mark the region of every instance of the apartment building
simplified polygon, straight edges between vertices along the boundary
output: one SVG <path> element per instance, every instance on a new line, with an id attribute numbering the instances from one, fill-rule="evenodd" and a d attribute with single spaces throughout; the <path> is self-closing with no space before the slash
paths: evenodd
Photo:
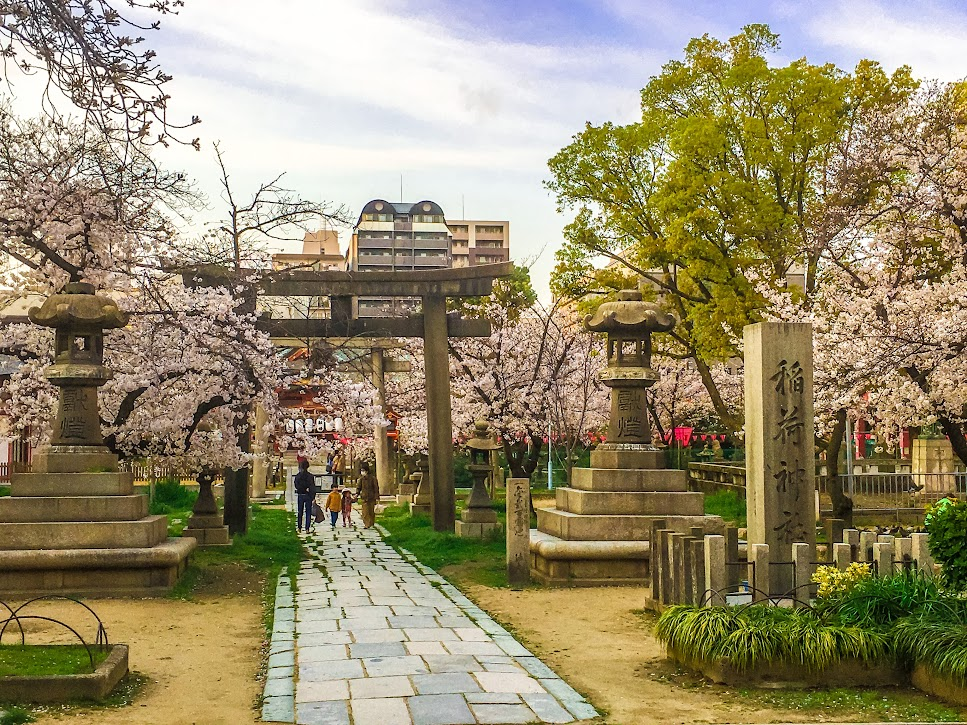
<path id="1" fill-rule="evenodd" d="M 481 220 L 451 220 L 446 222 L 452 236 L 452 267 L 464 267 L 509 261 L 509 221 Z"/>
<path id="2" fill-rule="evenodd" d="M 369 202 L 363 207 L 352 238 L 348 258 L 350 271 L 396 271 L 447 268 L 451 267 L 451 236 L 441 207 L 433 201 L 425 200 L 417 202 L 392 202 L 376 199 Z M 418 301 L 363 297 L 357 300 L 357 313 L 360 317 L 405 314 L 415 310 Z"/>

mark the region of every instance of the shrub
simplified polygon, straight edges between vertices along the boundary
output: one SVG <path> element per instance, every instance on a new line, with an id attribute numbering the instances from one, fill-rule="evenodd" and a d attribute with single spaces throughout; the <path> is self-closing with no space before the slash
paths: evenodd
<path id="1" fill-rule="evenodd" d="M 898 653 L 910 661 L 925 665 L 939 675 L 962 685 L 967 684 L 967 625 L 962 621 L 956 621 L 949 616 L 908 617 L 897 622 L 894 628 L 894 636 Z"/>
<path id="2" fill-rule="evenodd" d="M 934 560 L 941 565 L 944 581 L 947 587 L 962 592 L 967 586 L 967 502 L 958 502 L 947 499 L 943 499 L 935 505 L 929 508 L 925 520 L 927 533 L 929 534 L 929 547 Z"/>
<path id="3" fill-rule="evenodd" d="M 846 657 L 877 662 L 891 655 L 891 638 L 883 632 L 845 624 L 833 618 L 825 618 L 810 609 L 791 609 L 756 605 L 738 608 L 722 607 L 698 607 L 683 605 L 669 608 L 661 615 L 654 631 L 658 638 L 687 660 L 708 662 L 723 659 L 740 671 L 773 663 L 786 662 L 799 664 L 817 672 Z"/>
<path id="4" fill-rule="evenodd" d="M 854 562 L 849 565 L 846 570 L 842 571 L 833 566 L 818 566 L 812 577 L 812 581 L 819 585 L 817 594 L 821 598 L 836 598 L 847 594 L 862 580 L 871 577 L 871 569 L 869 564 Z"/>

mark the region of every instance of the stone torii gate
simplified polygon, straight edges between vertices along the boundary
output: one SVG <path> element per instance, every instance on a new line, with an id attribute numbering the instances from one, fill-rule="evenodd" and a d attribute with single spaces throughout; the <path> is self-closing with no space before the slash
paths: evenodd
<path id="1" fill-rule="evenodd" d="M 261 295 L 276 297 L 330 297 L 331 318 L 318 319 L 260 319 L 257 327 L 274 338 L 292 338 L 302 340 L 317 338 L 372 338 L 419 337 L 424 339 L 429 455 L 429 477 L 432 500 L 431 512 L 434 530 L 453 532 L 455 523 L 455 511 L 451 406 L 449 376 L 448 337 L 488 337 L 491 332 L 488 320 L 468 319 L 446 313 L 446 302 L 448 297 L 477 297 L 491 294 L 494 279 L 511 275 L 515 269 L 512 262 L 463 268 L 381 272 L 291 270 L 267 274 L 260 283 Z M 353 299 L 359 297 L 421 298 L 422 314 L 403 317 L 355 317 Z"/>

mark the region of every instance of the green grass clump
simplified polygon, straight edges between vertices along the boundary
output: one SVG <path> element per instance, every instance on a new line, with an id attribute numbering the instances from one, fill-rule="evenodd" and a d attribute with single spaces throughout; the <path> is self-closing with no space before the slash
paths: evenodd
<path id="1" fill-rule="evenodd" d="M 746 501 L 738 496 L 734 491 L 726 490 L 722 490 L 706 495 L 704 501 L 706 515 L 718 515 L 725 521 L 737 527 L 746 527 L 747 521 Z"/>
<path id="2" fill-rule="evenodd" d="M 870 577 L 858 580 L 849 591 L 843 595 L 820 601 L 818 605 L 821 609 L 834 611 L 841 621 L 864 627 L 881 627 L 890 625 L 900 619 L 911 615 L 963 611 L 965 605 L 964 601 L 945 592 L 936 578 L 919 572 L 901 572 L 888 577 Z"/>
<path id="3" fill-rule="evenodd" d="M 90 674 L 92 670 L 87 650 L 82 645 L 0 645 L 0 677 Z M 107 657 L 108 651 L 92 647 L 95 668 Z"/>
<path id="4" fill-rule="evenodd" d="M 198 493 L 187 489 L 177 478 L 159 480 L 155 485 L 154 497 L 150 507 L 150 513 L 155 515 L 181 513 L 192 509 L 197 499 Z"/>
<path id="5" fill-rule="evenodd" d="M 18 707 L 6 707 L 0 706 L 0 725 L 23 725 L 36 721 L 31 713 Z"/>
<path id="6" fill-rule="evenodd" d="M 681 605 L 667 609 L 659 619 L 655 628 L 656 636 L 687 660 L 709 662 L 724 659 L 740 671 L 780 662 L 799 664 L 812 671 L 820 671 L 845 658 L 855 658 L 866 661 L 879 661 L 891 655 L 891 638 L 883 632 L 844 624 L 834 619 L 826 620 L 809 609 L 791 609 L 758 605 L 743 607 L 700 607 Z"/>
<path id="7" fill-rule="evenodd" d="M 473 563 L 477 564 L 470 578 L 473 582 L 491 586 L 506 586 L 506 542 L 502 531 L 498 531 L 494 536 L 482 540 L 458 537 L 451 533 L 442 533 L 434 530 L 430 518 L 426 516 L 412 516 L 405 506 L 388 506 L 380 516 L 379 521 L 390 533 L 387 542 L 396 547 L 406 549 L 412 553 L 425 565 L 437 571 L 444 567 Z M 498 519 L 502 518 L 502 512 L 498 511 Z"/>
<path id="8" fill-rule="evenodd" d="M 897 621 L 893 628 L 893 633 L 898 653 L 909 661 L 924 665 L 937 674 L 962 686 L 967 685 L 967 623 L 954 621 L 949 617 L 928 616 L 921 617 L 910 617 Z"/>

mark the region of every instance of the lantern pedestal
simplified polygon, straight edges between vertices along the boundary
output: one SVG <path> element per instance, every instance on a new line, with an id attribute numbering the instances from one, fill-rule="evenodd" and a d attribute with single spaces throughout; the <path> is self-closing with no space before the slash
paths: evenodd
<path id="1" fill-rule="evenodd" d="M 109 298 L 98 296 L 90 285 L 75 283 L 29 312 L 34 323 L 55 328 L 55 360 L 45 374 L 61 391 L 50 444 L 34 453 L 31 472 L 11 475 L 11 496 L 0 498 L 0 598 L 9 599 L 53 593 L 80 596 L 154 595 L 166 593 L 178 580 L 196 543 L 194 539 L 167 538 L 167 517 L 148 515 L 148 496 L 133 493 L 133 474 L 118 472 L 118 458 L 103 445 L 97 407 L 96 389 L 110 378 L 111 372 L 101 364 L 103 330 L 123 326 L 127 319 Z"/>
<path id="2" fill-rule="evenodd" d="M 212 485 L 215 478 L 214 474 L 208 470 L 204 470 L 195 478 L 199 484 L 199 495 L 193 508 L 193 512 L 186 527 L 182 530 L 182 537 L 190 537 L 195 539 L 199 546 L 226 546 L 232 543 L 228 527 L 224 522 L 223 515 L 219 513 L 217 503 L 212 490 Z"/>
<path id="3" fill-rule="evenodd" d="M 562 586 L 648 585 L 649 577 L 650 536 L 654 522 L 663 521 L 665 528 L 687 533 L 694 527 L 701 527 L 706 534 L 725 533 L 722 518 L 704 515 L 704 494 L 688 492 L 686 471 L 664 469 L 664 452 L 651 444 L 651 428 L 644 391 L 659 378 L 650 367 L 652 332 L 672 329 L 675 320 L 651 303 L 643 302 L 637 290 L 620 291 L 616 302 L 605 303 L 584 321 L 588 330 L 608 333 L 608 367 L 600 373 L 602 382 L 611 388 L 611 412 L 607 441 L 591 452 L 590 468 L 573 468 L 570 486 L 557 489 L 555 509 L 537 509 L 537 530 L 530 533 L 531 578 L 544 584 Z"/>

